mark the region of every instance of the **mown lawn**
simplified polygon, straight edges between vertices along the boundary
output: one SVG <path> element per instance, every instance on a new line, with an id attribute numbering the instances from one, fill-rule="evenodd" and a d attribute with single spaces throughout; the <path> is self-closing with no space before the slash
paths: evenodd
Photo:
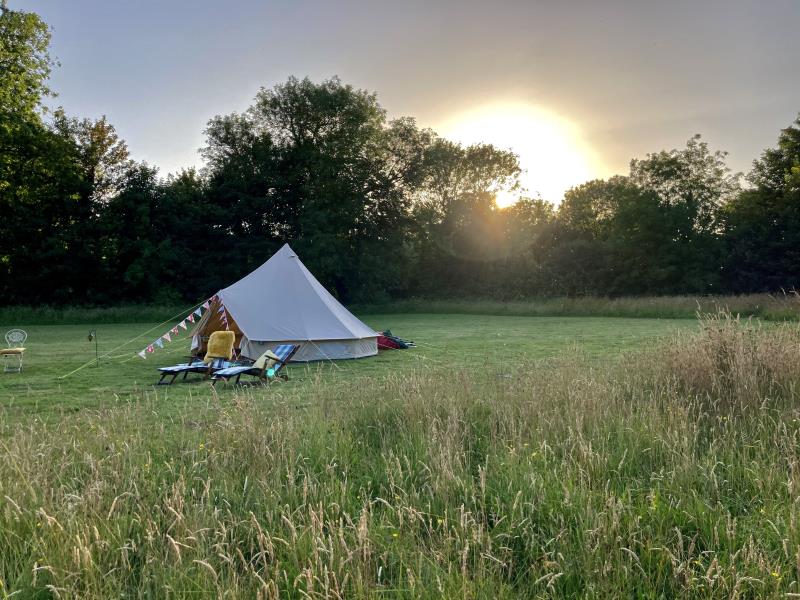
<path id="1" fill-rule="evenodd" d="M 378 329 L 391 328 L 395 334 L 417 342 L 418 347 L 409 351 L 382 352 L 375 358 L 291 366 L 288 392 L 302 397 L 304 387 L 321 376 L 335 386 L 337 381 L 360 376 L 375 377 L 424 369 L 469 369 L 493 371 L 504 366 L 512 368 L 524 362 L 567 354 L 586 354 L 598 360 L 612 359 L 622 351 L 646 347 L 658 338 L 680 329 L 696 328 L 694 320 L 561 317 L 537 317 L 429 314 L 366 315 L 365 322 Z M 19 374 L 0 374 L 0 403 L 8 418 L 25 418 L 32 415 L 42 418 L 51 418 L 83 408 L 102 408 L 154 395 L 170 401 L 207 396 L 207 383 L 197 376 L 190 376 L 191 383 L 177 382 L 169 388 L 153 387 L 158 378 L 157 367 L 183 362 L 188 351 L 189 335 L 185 332 L 143 361 L 133 353 L 170 327 L 164 326 L 100 360 L 99 367 L 92 364 L 71 375 L 63 377 L 95 356 L 95 346 L 86 338 L 91 329 L 97 330 L 100 355 L 105 354 L 154 327 L 153 323 L 81 325 L 21 325 L 29 333 L 23 373 Z M 219 394 L 230 394 L 230 389 L 220 385 Z M 10 323 L 0 327 L 2 331 L 19 324 Z"/>

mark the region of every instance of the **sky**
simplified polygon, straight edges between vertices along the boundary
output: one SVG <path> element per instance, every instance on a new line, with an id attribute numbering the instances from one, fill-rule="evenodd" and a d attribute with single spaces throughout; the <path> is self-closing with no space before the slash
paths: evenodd
<path id="1" fill-rule="evenodd" d="M 557 203 L 564 189 L 590 178 L 626 173 L 631 158 L 681 146 L 697 132 L 715 149 L 729 151 L 729 167 L 746 172 L 754 160 L 800 112 L 800 0 L 671 0 L 428 1 L 180 0 L 8 0 L 9 9 L 36 11 L 53 29 L 52 54 L 59 62 L 50 84 L 60 95 L 49 103 L 79 117 L 107 116 L 128 144 L 133 158 L 157 165 L 163 175 L 203 163 L 197 151 L 204 143 L 203 128 L 212 116 L 246 109 L 260 87 L 271 87 L 294 75 L 319 81 L 337 74 L 344 82 L 376 92 L 390 117 L 410 116 L 447 137 L 466 143 L 487 142 L 519 152 L 524 169 L 523 188 Z"/>

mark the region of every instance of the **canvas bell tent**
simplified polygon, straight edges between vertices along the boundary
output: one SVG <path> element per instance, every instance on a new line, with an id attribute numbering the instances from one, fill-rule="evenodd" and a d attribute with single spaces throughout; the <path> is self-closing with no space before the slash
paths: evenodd
<path id="1" fill-rule="evenodd" d="M 253 358 L 280 344 L 292 343 L 301 345 L 293 361 L 307 361 L 366 357 L 377 354 L 377 333 L 353 315 L 326 290 L 303 264 L 287 243 L 265 263 L 244 278 L 217 293 L 195 328 L 192 343 L 193 350 L 198 353 L 204 351 L 206 340 L 211 332 L 228 328 L 236 333 L 236 347 L 240 349 L 242 356 Z"/>

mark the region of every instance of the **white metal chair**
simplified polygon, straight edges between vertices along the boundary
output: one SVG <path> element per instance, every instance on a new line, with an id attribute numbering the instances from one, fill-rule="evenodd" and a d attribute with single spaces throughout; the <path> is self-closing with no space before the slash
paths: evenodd
<path id="1" fill-rule="evenodd" d="M 18 329 L 12 329 L 5 334 L 5 339 L 8 347 L 0 350 L 4 360 L 4 372 L 15 372 L 17 373 L 22 371 L 23 359 L 25 349 L 23 345 L 27 339 L 27 334 L 24 330 Z"/>

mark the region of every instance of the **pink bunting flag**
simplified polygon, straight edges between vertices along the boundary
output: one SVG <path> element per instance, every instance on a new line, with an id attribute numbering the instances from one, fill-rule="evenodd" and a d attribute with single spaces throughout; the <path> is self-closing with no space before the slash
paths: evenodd
<path id="1" fill-rule="evenodd" d="M 202 308 L 207 309 L 209 309 L 210 305 L 209 301 L 205 301 L 202 306 Z"/>
<path id="2" fill-rule="evenodd" d="M 176 326 L 171 329 L 171 333 L 174 335 L 178 335 L 179 331 L 177 326 Z"/>
<path id="3" fill-rule="evenodd" d="M 182 320 L 179 324 L 180 327 L 185 330 L 187 329 L 187 324 L 186 326 L 185 319 L 183 322 Z"/>
<path id="4" fill-rule="evenodd" d="M 153 345 L 149 345 L 146 349 L 147 352 L 152 353 L 154 352 L 154 348 Z"/>

